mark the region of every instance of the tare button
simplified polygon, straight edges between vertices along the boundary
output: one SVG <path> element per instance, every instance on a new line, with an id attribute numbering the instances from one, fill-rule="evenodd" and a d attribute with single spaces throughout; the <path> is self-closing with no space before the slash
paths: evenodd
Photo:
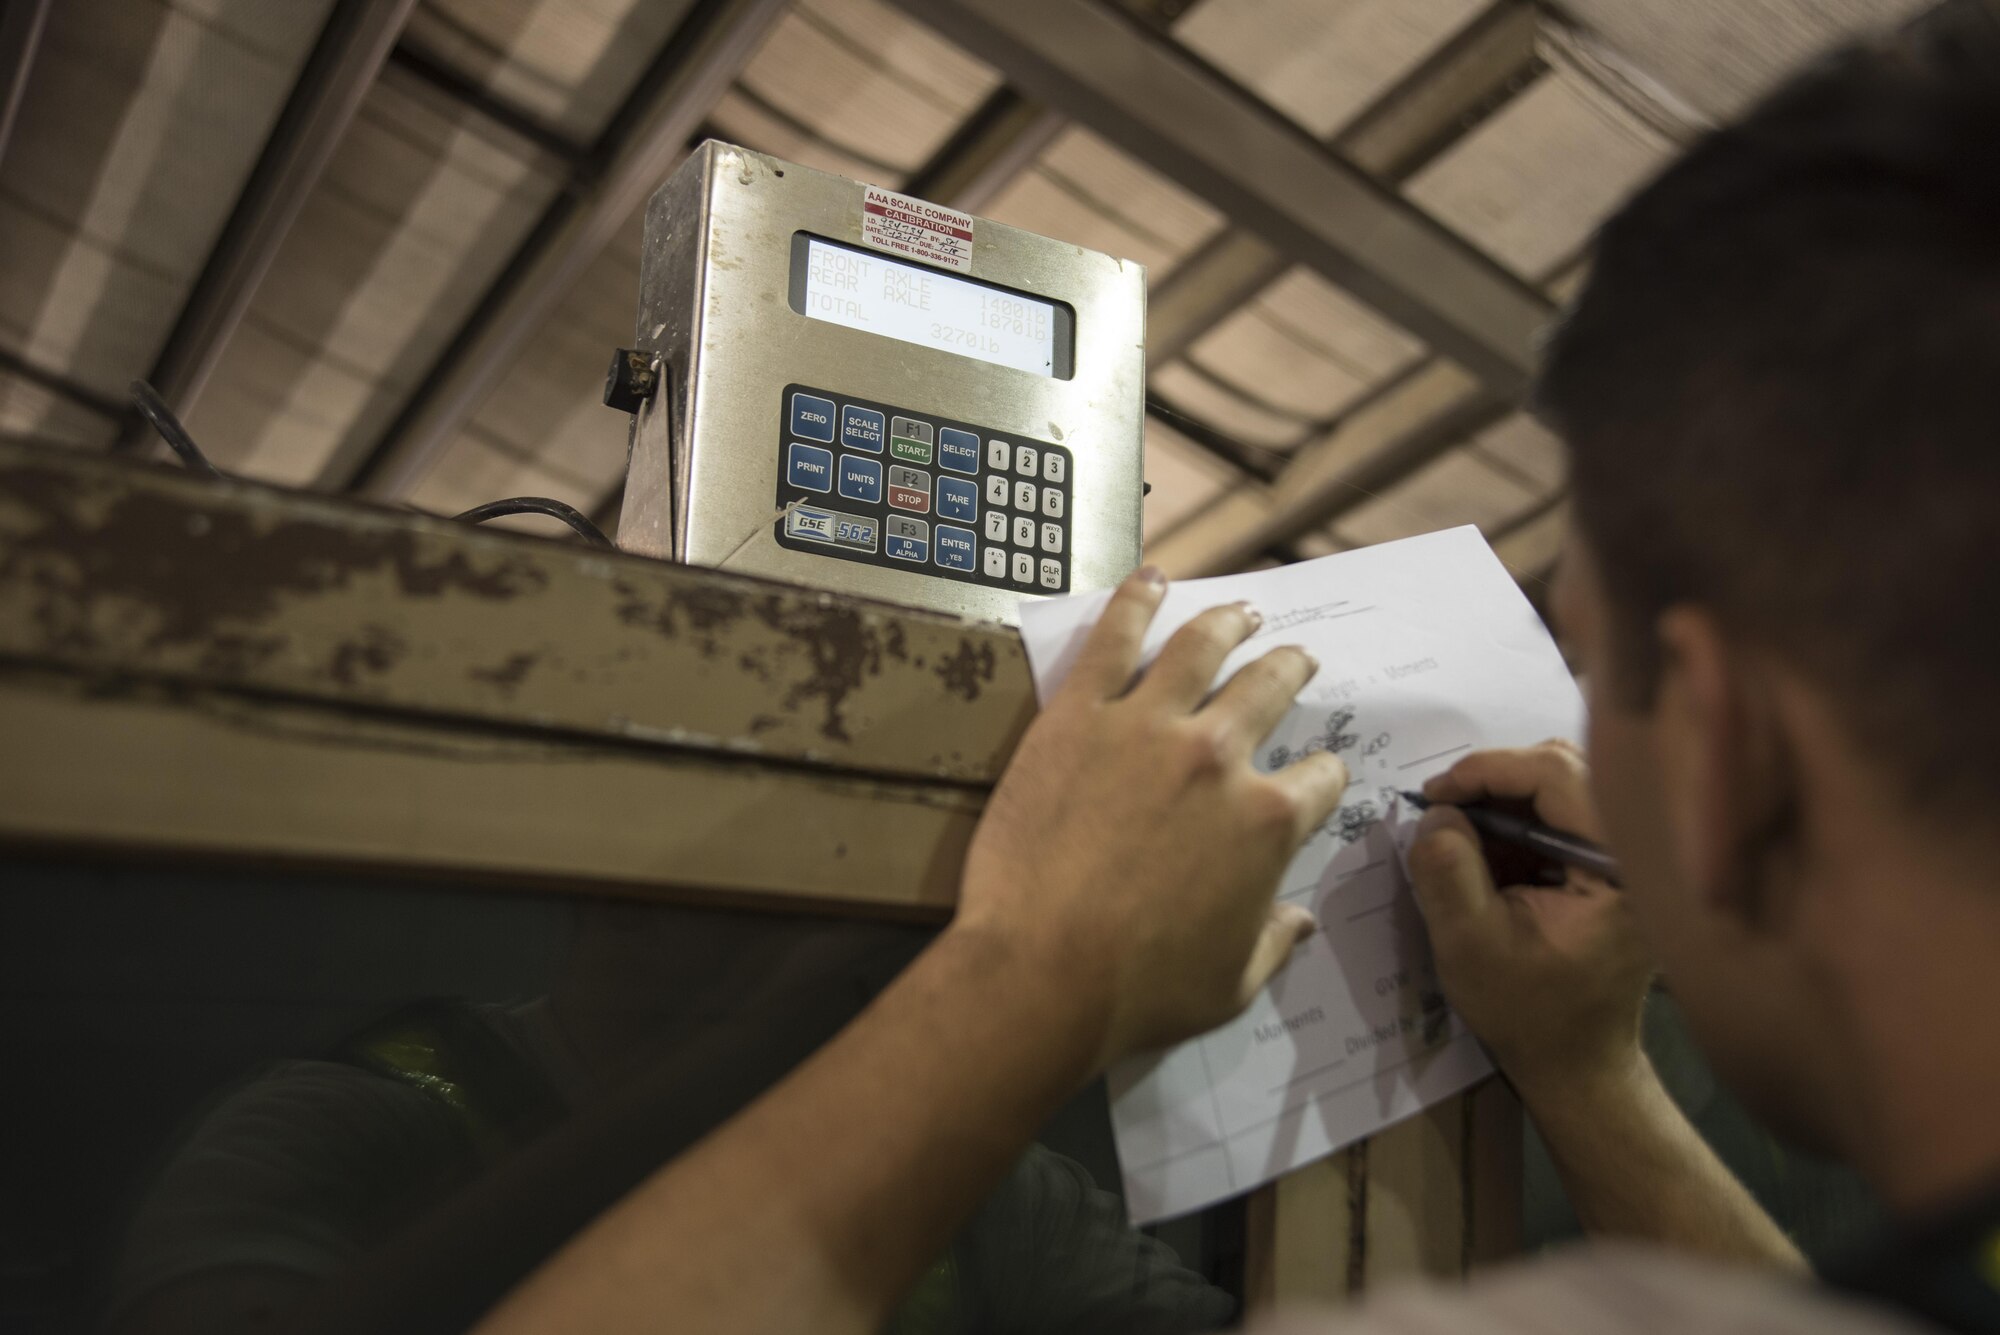
<path id="1" fill-rule="evenodd" d="M 831 400 L 794 391 L 792 396 L 790 420 L 792 435 L 805 439 L 831 443 L 834 438 L 835 409 Z"/>

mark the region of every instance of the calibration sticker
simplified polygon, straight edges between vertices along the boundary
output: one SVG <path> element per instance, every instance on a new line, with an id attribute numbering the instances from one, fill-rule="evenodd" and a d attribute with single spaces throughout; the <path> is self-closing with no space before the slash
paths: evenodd
<path id="1" fill-rule="evenodd" d="M 971 271 L 974 220 L 970 215 L 870 185 L 864 187 L 863 240 L 869 246 L 963 272 Z"/>

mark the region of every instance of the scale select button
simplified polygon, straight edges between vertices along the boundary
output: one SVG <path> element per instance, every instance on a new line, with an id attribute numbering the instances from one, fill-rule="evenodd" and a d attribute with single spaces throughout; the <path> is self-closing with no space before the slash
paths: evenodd
<path id="1" fill-rule="evenodd" d="M 805 439 L 831 443 L 834 437 L 835 408 L 831 400 L 794 391 L 791 406 L 791 434 Z"/>
<path id="2" fill-rule="evenodd" d="M 838 490 L 842 497 L 870 504 L 880 504 L 882 483 L 882 463 L 878 460 L 844 454 L 840 458 Z"/>
<path id="3" fill-rule="evenodd" d="M 834 460 L 830 450 L 794 441 L 790 444 L 788 456 L 788 480 L 792 487 L 825 493 L 833 490 Z"/>
<path id="4" fill-rule="evenodd" d="M 975 433 L 953 428 L 939 428 L 937 462 L 941 467 L 965 474 L 976 474 L 979 466 L 979 439 Z"/>
<path id="5" fill-rule="evenodd" d="M 967 573 L 974 573 L 976 566 L 977 536 L 970 530 L 941 524 L 936 526 L 936 562 L 939 566 Z"/>
<path id="6" fill-rule="evenodd" d="M 885 415 L 877 410 L 851 405 L 843 405 L 841 420 L 842 443 L 844 447 L 879 454 L 883 450 L 885 435 Z"/>

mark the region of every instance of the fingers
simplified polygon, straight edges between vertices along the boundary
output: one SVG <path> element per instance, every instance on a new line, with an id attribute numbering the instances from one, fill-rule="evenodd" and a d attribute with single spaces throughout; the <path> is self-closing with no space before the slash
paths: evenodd
<path id="1" fill-rule="evenodd" d="M 1349 782 L 1349 773 L 1343 761 L 1332 752 L 1316 752 L 1294 762 L 1270 776 L 1271 781 L 1284 788 L 1291 797 L 1296 821 L 1296 837 L 1300 841 L 1325 822 L 1338 806 Z"/>
<path id="2" fill-rule="evenodd" d="M 1167 579 L 1157 567 L 1145 566 L 1132 573 L 1113 593 L 1064 684 L 1063 692 L 1082 692 L 1098 699 L 1112 699 L 1125 691 L 1138 667 L 1145 635 L 1164 596 Z"/>
<path id="3" fill-rule="evenodd" d="M 1481 928 L 1491 914 L 1502 908 L 1497 891 L 1482 855 L 1477 834 L 1462 813 L 1446 808 L 1434 808 L 1423 815 L 1407 859 L 1414 896 L 1435 941 L 1447 940 Z"/>
<path id="4" fill-rule="evenodd" d="M 1191 712 L 1205 698 L 1224 660 L 1252 634 L 1262 619 L 1244 603 L 1211 608 L 1195 616 L 1174 633 L 1149 668 L 1133 697 L 1148 699 L 1153 705 Z"/>
<path id="5" fill-rule="evenodd" d="M 1232 734 L 1247 751 L 1268 737 L 1292 706 L 1299 691 L 1318 670 L 1318 661 L 1300 647 L 1289 646 L 1272 651 L 1238 670 L 1202 709 L 1203 714 L 1213 714 L 1227 724 Z"/>
<path id="6" fill-rule="evenodd" d="M 1310 911 L 1296 905 L 1275 905 L 1262 926 L 1243 976 L 1238 996 L 1238 1006 L 1247 1006 L 1250 1001 L 1288 961 L 1294 948 L 1309 938 L 1317 928 L 1317 922 Z"/>
<path id="7" fill-rule="evenodd" d="M 1424 795 L 1436 802 L 1460 804 L 1491 797 L 1531 800 L 1537 816 L 1549 824 L 1587 838 L 1597 839 L 1602 837 L 1588 785 L 1588 771 L 1581 752 L 1569 742 L 1553 740 L 1534 747 L 1475 752 L 1424 784 Z"/>

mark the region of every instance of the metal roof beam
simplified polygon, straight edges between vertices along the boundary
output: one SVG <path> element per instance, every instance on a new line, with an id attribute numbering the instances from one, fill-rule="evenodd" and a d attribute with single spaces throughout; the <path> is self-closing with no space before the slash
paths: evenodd
<path id="1" fill-rule="evenodd" d="M 1077 121 L 1198 196 L 1293 260 L 1309 265 L 1435 348 L 1506 392 L 1523 386 L 1533 365 L 1533 336 L 1551 312 L 1547 298 L 1172 42 L 1089 0 L 892 0 L 1001 70 L 1012 84 Z"/>
<path id="2" fill-rule="evenodd" d="M 292 91 L 148 378 L 178 414 L 185 417 L 194 405 L 301 210 L 363 102 L 402 31 L 417 0 L 341 0 L 332 11 Z M 152 441 L 151 432 L 140 419 L 131 418 L 118 443 L 122 448 Z"/>
<path id="3" fill-rule="evenodd" d="M 21 0 L 0 8 L 0 160 L 3 160 L 53 0 Z"/>
<path id="4" fill-rule="evenodd" d="M 1535 48 L 1540 15 L 1526 0 L 1498 0 L 1378 99 L 1328 143 L 1332 151 L 1387 184 L 1400 185 L 1533 82 L 1547 67 Z M 1284 272 L 1291 260 L 1256 234 L 1233 229 L 1219 234 L 1157 283 L 1149 298 L 1147 365 L 1164 365 Z"/>
<path id="5" fill-rule="evenodd" d="M 398 417 L 364 458 L 335 458 L 323 473 L 320 485 L 353 489 L 381 498 L 401 497 L 426 473 L 598 255 L 685 154 L 691 138 L 785 12 L 786 0 L 713 0 L 701 5 L 668 43 L 601 141 L 597 155 L 602 164 L 581 191 L 557 201 L 406 403 Z"/>

